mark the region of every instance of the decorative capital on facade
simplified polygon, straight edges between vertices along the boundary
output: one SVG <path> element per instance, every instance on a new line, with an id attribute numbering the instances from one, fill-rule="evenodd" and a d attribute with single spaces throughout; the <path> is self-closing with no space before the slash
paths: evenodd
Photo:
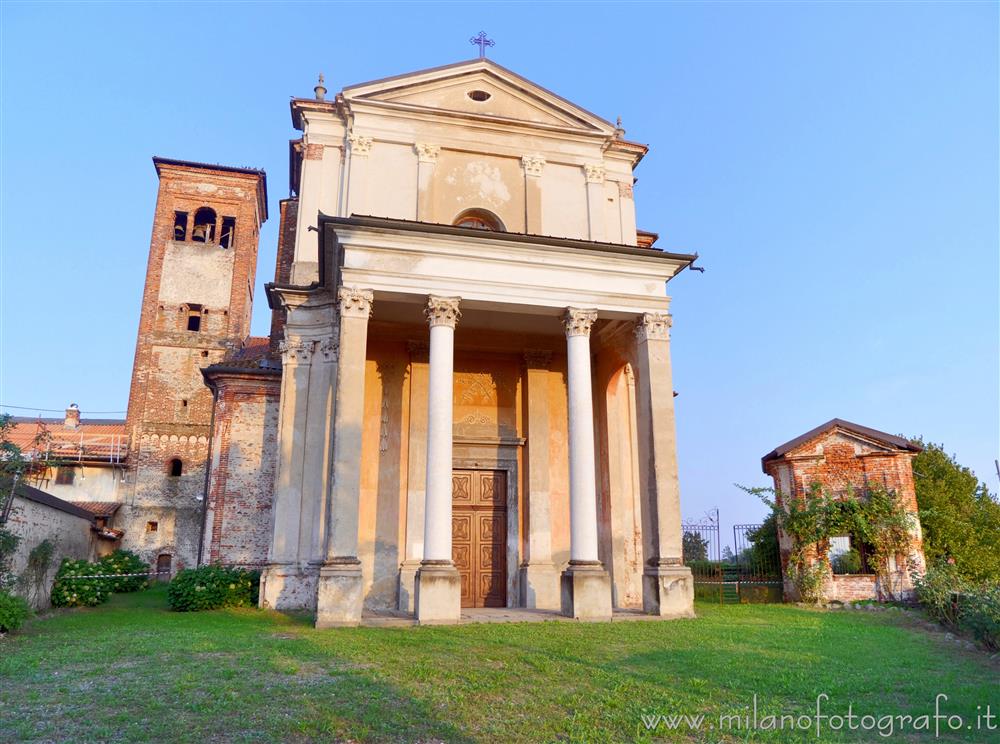
<path id="1" fill-rule="evenodd" d="M 617 183 L 619 198 L 632 200 L 634 199 L 633 186 L 631 183 L 624 181 L 618 181 Z"/>
<path id="2" fill-rule="evenodd" d="M 317 350 L 321 356 L 323 362 L 337 362 L 339 357 L 339 344 L 333 337 L 325 339 L 319 343 Z"/>
<path id="3" fill-rule="evenodd" d="M 318 143 L 307 143 L 305 146 L 305 158 L 308 160 L 323 160 L 324 146 Z"/>
<path id="4" fill-rule="evenodd" d="M 418 156 L 419 163 L 436 163 L 440 150 L 440 146 L 424 143 L 415 143 L 414 148 Z"/>
<path id="5" fill-rule="evenodd" d="M 368 156 L 371 150 L 373 143 L 373 138 L 369 136 L 364 136 L 358 135 L 352 132 L 348 136 L 351 147 L 352 155 L 361 156 Z"/>
<path id="6" fill-rule="evenodd" d="M 578 336 L 589 336 L 592 325 L 596 320 L 598 315 L 597 310 L 568 307 L 563 317 L 563 321 L 567 337 Z"/>
<path id="7" fill-rule="evenodd" d="M 669 340 L 669 330 L 672 324 L 672 316 L 666 313 L 649 312 L 640 316 L 636 324 L 635 331 L 636 338 L 641 342 L 649 340 Z"/>
<path id="8" fill-rule="evenodd" d="M 430 295 L 424 312 L 431 326 L 446 326 L 454 328 L 461 316 L 459 308 L 461 297 L 443 297 Z"/>
<path id="9" fill-rule="evenodd" d="M 286 339 L 279 342 L 279 351 L 282 355 L 284 364 L 305 364 L 310 362 L 313 353 L 314 345 L 314 341 L 310 340 L 296 339 Z"/>
<path id="10" fill-rule="evenodd" d="M 527 367 L 533 369 L 549 369 L 551 364 L 552 354 L 549 350 L 542 350 L 526 349 L 524 352 L 524 359 Z"/>
<path id="11" fill-rule="evenodd" d="M 372 315 L 373 290 L 363 290 L 352 287 L 340 287 L 338 291 L 339 313 L 341 317 L 368 318 Z"/>
<path id="12" fill-rule="evenodd" d="M 603 183 L 605 179 L 605 168 L 603 164 L 597 163 L 589 163 L 584 165 L 587 183 Z"/>
<path id="13" fill-rule="evenodd" d="M 546 163 L 545 157 L 538 155 L 524 155 L 521 160 L 526 176 L 541 176 L 543 168 Z"/>

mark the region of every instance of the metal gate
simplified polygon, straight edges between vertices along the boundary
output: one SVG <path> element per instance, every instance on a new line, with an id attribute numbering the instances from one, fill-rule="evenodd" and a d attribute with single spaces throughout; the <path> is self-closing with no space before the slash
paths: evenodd
<path id="1" fill-rule="evenodd" d="M 724 565 L 724 581 L 729 593 L 735 595 L 733 601 L 744 603 L 757 603 L 780 602 L 784 599 L 777 531 L 774 519 L 770 518 L 763 523 L 734 525 L 734 548 L 733 561 Z"/>
<path id="2" fill-rule="evenodd" d="M 715 514 L 698 523 L 682 523 L 683 564 L 691 569 L 694 582 L 695 598 L 723 603 L 723 579 L 721 555 L 721 542 L 717 509 Z"/>

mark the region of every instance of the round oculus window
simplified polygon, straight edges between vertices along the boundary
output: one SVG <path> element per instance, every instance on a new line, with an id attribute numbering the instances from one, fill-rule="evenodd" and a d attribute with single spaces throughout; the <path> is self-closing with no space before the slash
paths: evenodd
<path id="1" fill-rule="evenodd" d="M 479 102 L 483 102 L 488 100 L 491 98 L 491 94 L 489 92 L 481 90 L 472 90 L 467 93 L 468 97 L 473 100 Z"/>

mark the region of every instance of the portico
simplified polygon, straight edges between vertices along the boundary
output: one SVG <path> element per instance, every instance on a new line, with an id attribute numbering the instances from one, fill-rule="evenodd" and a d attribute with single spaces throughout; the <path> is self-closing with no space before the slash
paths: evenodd
<path id="1" fill-rule="evenodd" d="M 276 491 L 275 524 L 286 523 L 285 511 L 312 515 L 292 560 L 272 562 L 265 578 L 263 603 L 280 608 L 288 597 L 316 593 L 317 626 L 359 623 L 363 609 L 403 611 L 422 624 L 459 622 L 463 605 L 549 609 L 580 620 L 611 619 L 612 607 L 640 607 L 659 615 L 690 614 L 690 577 L 682 567 L 669 354 L 669 302 L 661 287 L 693 257 L 579 240 L 552 239 L 377 218 L 320 217 L 321 282 L 310 288 L 271 286 L 271 296 L 286 309 L 286 367 L 297 371 L 310 344 L 313 352 L 296 386 L 330 406 L 295 406 L 292 394 L 282 402 L 278 483 L 302 483 L 303 488 Z M 632 551 L 624 551 L 615 513 L 631 514 Z M 330 449 L 329 482 L 315 469 L 324 446 Z M 648 476 L 636 464 L 651 460 Z M 333 347 L 332 361 L 317 358 Z"/>

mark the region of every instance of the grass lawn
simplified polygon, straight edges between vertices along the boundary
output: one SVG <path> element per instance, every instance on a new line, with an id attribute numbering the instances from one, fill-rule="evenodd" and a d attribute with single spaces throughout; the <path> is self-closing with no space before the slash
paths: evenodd
<path id="1" fill-rule="evenodd" d="M 936 693 L 949 695 L 941 710 L 962 716 L 973 729 L 949 734 L 943 720 L 941 740 L 997 741 L 1000 732 L 975 731 L 977 706 L 1000 708 L 1000 667 L 984 655 L 965 651 L 940 636 L 911 628 L 891 613 L 820 612 L 779 605 L 737 606 L 698 605 L 698 620 L 601 624 L 551 623 L 315 631 L 306 619 L 252 609 L 187 614 L 167 612 L 164 587 L 117 597 L 103 607 L 60 612 L 0 641 L 0 741 L 407 741 L 619 741 L 673 739 L 697 741 L 816 740 L 816 731 L 724 732 L 717 728 L 719 714 L 746 714 L 756 692 L 759 723 L 769 714 L 810 714 L 820 693 L 829 695 L 824 712 L 844 716 L 851 702 L 857 715 L 933 715 Z M 681 723 L 672 731 L 662 722 L 650 732 L 641 716 L 706 713 L 701 734 Z M 824 731 L 819 740 L 881 740 L 876 731 Z M 934 739 L 933 720 L 930 731 L 905 730 L 899 738 L 908 741 Z"/>

